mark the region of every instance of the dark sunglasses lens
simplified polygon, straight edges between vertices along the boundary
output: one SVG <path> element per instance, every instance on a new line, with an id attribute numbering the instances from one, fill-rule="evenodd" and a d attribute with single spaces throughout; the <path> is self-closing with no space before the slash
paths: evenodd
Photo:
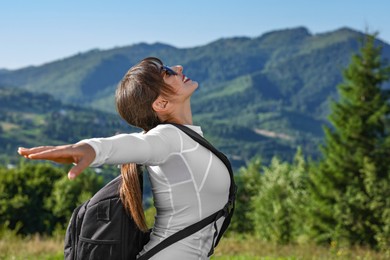
<path id="1" fill-rule="evenodd" d="M 177 75 L 177 73 L 173 70 L 170 68 L 166 66 L 163 66 L 162 68 L 165 73 L 171 76 L 172 75 Z"/>

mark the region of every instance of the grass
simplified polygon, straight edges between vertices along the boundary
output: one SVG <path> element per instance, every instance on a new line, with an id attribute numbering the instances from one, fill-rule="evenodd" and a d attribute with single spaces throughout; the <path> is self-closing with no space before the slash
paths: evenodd
<path id="1" fill-rule="evenodd" d="M 0 122 L 0 126 L 5 132 L 10 131 L 17 129 L 21 128 L 19 127 L 21 126 L 12 123 L 6 122 Z"/>
<path id="2" fill-rule="evenodd" d="M 44 237 L 37 235 L 31 236 L 24 238 L 22 238 L 12 235 L 1 236 L 0 243 L 0 260 L 26 260 L 24 259 L 32 260 L 64 260 L 63 249 L 63 238 L 52 238 Z"/>
<path id="3" fill-rule="evenodd" d="M 215 253 L 212 259 L 217 260 L 298 260 L 335 259 L 381 260 L 390 259 L 390 252 L 385 253 L 378 252 L 364 248 L 350 248 L 334 245 L 327 247 L 312 244 L 292 245 L 276 245 L 256 239 L 252 237 L 240 236 L 230 236 L 222 239 L 221 243 L 215 251 Z"/>
<path id="4" fill-rule="evenodd" d="M 313 245 L 275 245 L 252 238 L 254 237 L 236 236 L 222 238 L 220 245 L 216 248 L 215 253 L 211 258 L 213 260 L 289 260 L 322 259 L 348 259 L 371 260 L 379 260 L 390 259 L 389 255 L 362 248 L 345 248 L 334 245 L 330 248 Z M 21 238 L 9 232 L 2 232 L 0 239 L 0 260 L 20 260 L 24 259 L 33 260 L 58 260 L 63 259 L 63 236 L 58 236 L 54 238 L 44 237 L 38 235 Z"/>

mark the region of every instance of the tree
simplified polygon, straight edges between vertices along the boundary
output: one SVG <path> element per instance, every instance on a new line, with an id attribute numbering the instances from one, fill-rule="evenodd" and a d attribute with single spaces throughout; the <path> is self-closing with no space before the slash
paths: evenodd
<path id="1" fill-rule="evenodd" d="M 232 231 L 242 233 L 250 233 L 254 231 L 254 226 L 251 219 L 250 215 L 253 211 L 252 205 L 251 201 L 257 193 L 260 186 L 261 175 L 260 171 L 262 166 L 261 159 L 257 157 L 255 157 L 248 163 L 247 167 L 243 167 L 239 169 L 239 174 L 235 177 L 238 188 L 237 195 L 235 213 L 234 211 L 233 219 L 229 231 Z"/>
<path id="2" fill-rule="evenodd" d="M 51 234 L 57 226 L 63 228 L 68 224 L 71 214 L 75 207 L 91 197 L 97 190 L 103 186 L 103 177 L 95 173 L 91 170 L 87 170 L 73 181 L 69 181 L 66 174 L 70 166 L 62 167 L 57 167 L 47 163 L 25 163 L 21 162 L 17 168 L 11 169 L 0 168 L 0 223 L 4 223 L 7 228 L 14 230 L 19 234 L 27 235 L 36 233 L 47 234 Z"/>
<path id="3" fill-rule="evenodd" d="M 70 181 L 65 173 L 61 179 L 57 180 L 53 185 L 51 195 L 44 199 L 44 203 L 47 208 L 51 210 L 53 216 L 55 216 L 58 220 L 59 225 L 64 228 L 68 223 L 71 215 L 74 209 L 79 205 L 92 197 L 103 185 L 103 176 L 97 174 L 90 169 L 87 169 L 74 180 Z"/>
<path id="4" fill-rule="evenodd" d="M 390 154 L 389 120 L 390 110 L 388 93 L 380 87 L 388 80 L 390 75 L 390 68 L 381 57 L 381 47 L 376 44 L 375 35 L 368 35 L 364 38 L 360 53 L 353 55 L 350 65 L 343 73 L 344 80 L 338 87 L 340 100 L 332 102 L 331 111 L 329 118 L 332 128 L 324 126 L 325 136 L 325 142 L 321 149 L 322 158 L 319 162 L 318 167 L 311 176 L 312 183 L 311 188 L 312 201 L 311 210 L 311 219 L 312 235 L 319 241 L 366 245 L 374 247 L 389 245 L 390 197 L 390 166 L 389 162 Z"/>
<path id="5" fill-rule="evenodd" d="M 300 150 L 299 148 L 292 164 L 286 162 L 282 162 L 276 157 L 273 158 L 269 167 L 265 167 L 261 176 L 261 185 L 258 186 L 256 194 L 251 202 L 253 209 L 250 216 L 255 228 L 255 234 L 262 239 L 276 243 L 283 244 L 300 240 L 303 233 L 304 225 L 305 212 L 307 181 L 307 165 Z"/>
<path id="6" fill-rule="evenodd" d="M 8 228 L 13 229 L 17 229 L 17 232 L 21 234 L 44 233 L 49 233 L 53 231 L 54 224 L 56 220 L 50 209 L 46 208 L 43 202 L 45 198 L 49 197 L 52 191 L 53 183 L 66 173 L 60 169 L 47 164 L 25 164 L 21 163 L 18 168 L 8 170 L 4 168 L 0 169 L 0 223 L 8 223 Z"/>

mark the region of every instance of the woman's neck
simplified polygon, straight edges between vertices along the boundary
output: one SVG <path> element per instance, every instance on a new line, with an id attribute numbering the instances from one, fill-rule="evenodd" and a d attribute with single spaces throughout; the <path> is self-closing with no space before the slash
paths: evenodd
<path id="1" fill-rule="evenodd" d="M 174 119 L 176 121 L 175 123 L 186 125 L 192 125 L 193 123 L 191 107 L 189 104 L 188 106 L 184 105 L 179 111 L 177 111 L 175 116 Z"/>
<path id="2" fill-rule="evenodd" d="M 185 102 L 175 108 L 175 112 L 174 110 L 165 120 L 162 121 L 186 125 L 191 125 L 193 124 L 192 113 L 190 102 Z"/>

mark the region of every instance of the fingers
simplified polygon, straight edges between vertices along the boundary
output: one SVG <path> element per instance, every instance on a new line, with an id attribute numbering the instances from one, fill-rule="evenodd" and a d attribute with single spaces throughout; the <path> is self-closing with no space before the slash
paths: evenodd
<path id="1" fill-rule="evenodd" d="M 68 178 L 71 180 L 75 178 L 79 175 L 89 166 L 90 162 L 88 162 L 88 161 L 84 159 L 72 167 L 68 173 Z"/>
<path id="2" fill-rule="evenodd" d="M 92 163 L 95 158 L 96 154 L 94 149 L 88 144 L 84 143 L 80 143 L 73 146 L 72 147 L 72 148 L 76 148 L 79 152 L 79 159 L 77 159 L 77 164 L 72 167 L 68 174 L 68 178 L 70 179 L 74 179 L 76 177 L 83 171 Z"/>
<path id="3" fill-rule="evenodd" d="M 71 163 L 75 164 L 68 173 L 68 178 L 73 179 L 79 175 L 83 171 L 92 163 L 96 155 L 94 149 L 89 145 L 85 143 L 78 143 L 78 144 L 58 146 L 43 146 L 31 148 L 24 148 L 20 147 L 18 151 L 19 154 L 29 159 L 40 160 L 50 160 L 59 163 Z"/>
<path id="4" fill-rule="evenodd" d="M 28 158 L 28 157 L 30 154 L 39 153 L 39 152 L 51 149 L 53 149 L 53 146 L 42 146 L 38 147 L 29 148 L 19 147 L 18 149 L 18 153 L 23 156 Z"/>
<path id="5" fill-rule="evenodd" d="M 39 160 L 49 160 L 61 163 L 72 163 L 73 161 L 72 156 L 73 158 L 73 152 L 71 148 L 70 150 L 70 145 L 66 145 L 62 146 L 44 146 L 36 147 L 28 149 L 24 148 L 19 148 L 18 150 L 19 154 L 20 154 L 26 158 L 30 159 Z"/>

